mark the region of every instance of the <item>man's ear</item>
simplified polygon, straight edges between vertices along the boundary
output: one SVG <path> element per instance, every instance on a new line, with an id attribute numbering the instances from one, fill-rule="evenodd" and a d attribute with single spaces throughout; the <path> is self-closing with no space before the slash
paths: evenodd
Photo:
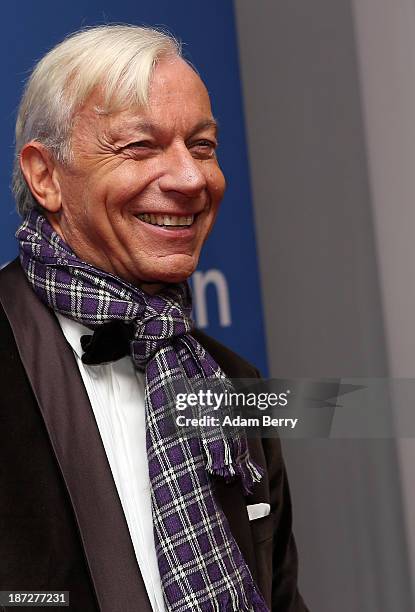
<path id="1" fill-rule="evenodd" d="M 57 173 L 56 164 L 47 148 L 42 144 L 36 141 L 30 141 L 23 146 L 20 153 L 20 167 L 33 196 L 43 208 L 52 213 L 58 212 L 61 207 L 61 193 Z"/>

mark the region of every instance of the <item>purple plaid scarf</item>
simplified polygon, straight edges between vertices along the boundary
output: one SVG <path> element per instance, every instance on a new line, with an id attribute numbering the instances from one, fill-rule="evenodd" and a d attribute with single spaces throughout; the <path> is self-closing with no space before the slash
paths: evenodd
<path id="1" fill-rule="evenodd" d="M 239 477 L 246 494 L 261 477 L 261 471 L 249 458 L 246 436 L 241 430 L 231 430 L 231 436 L 219 428 L 198 431 L 198 435 L 186 437 L 171 428 L 176 390 L 191 390 L 197 382 L 212 381 L 224 391 L 229 389 L 230 383 L 213 359 L 189 333 L 192 329 L 190 292 L 187 283 L 172 285 L 157 295 L 150 295 L 115 276 L 98 269 L 80 260 L 52 228 L 44 216 L 34 209 L 27 216 L 15 235 L 20 241 L 21 263 L 29 281 L 40 300 L 54 310 L 95 330 L 110 322 L 117 321 L 132 325 L 134 331 L 130 344 L 131 356 L 136 368 L 146 373 L 145 405 L 147 449 L 151 490 L 155 544 L 166 608 L 170 612 L 198 611 L 203 612 L 267 612 L 268 608 L 253 579 L 229 528 L 227 521 L 213 494 L 212 475 L 229 479 Z"/>

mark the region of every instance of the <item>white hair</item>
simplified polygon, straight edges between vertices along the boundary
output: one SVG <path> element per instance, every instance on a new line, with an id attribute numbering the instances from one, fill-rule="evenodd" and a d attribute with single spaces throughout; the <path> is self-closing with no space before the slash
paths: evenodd
<path id="1" fill-rule="evenodd" d="M 74 115 L 96 86 L 103 85 L 105 111 L 115 110 L 129 104 L 141 106 L 147 104 L 149 85 L 154 67 L 160 58 L 169 55 L 181 57 L 181 44 L 171 35 L 156 29 L 131 25 L 106 25 L 89 28 L 72 34 L 51 50 L 37 63 L 26 85 L 19 108 L 15 134 L 15 155 L 12 186 L 18 212 L 23 215 L 38 204 L 32 195 L 20 168 L 20 152 L 25 143 L 35 140 L 45 145 L 58 162 L 67 163 L 71 159 L 70 137 Z"/>

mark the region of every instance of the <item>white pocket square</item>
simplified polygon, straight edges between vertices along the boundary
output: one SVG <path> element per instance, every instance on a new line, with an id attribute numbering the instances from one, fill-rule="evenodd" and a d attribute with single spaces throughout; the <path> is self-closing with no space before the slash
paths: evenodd
<path id="1" fill-rule="evenodd" d="M 258 504 L 247 505 L 247 509 L 249 521 L 251 521 L 270 515 L 270 504 L 266 503 L 256 503 Z"/>

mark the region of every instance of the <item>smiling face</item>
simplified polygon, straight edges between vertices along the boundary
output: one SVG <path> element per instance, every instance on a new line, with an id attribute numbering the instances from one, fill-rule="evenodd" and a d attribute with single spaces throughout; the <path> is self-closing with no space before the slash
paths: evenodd
<path id="1" fill-rule="evenodd" d="M 55 165 L 52 173 L 54 185 L 59 188 L 59 205 L 54 208 L 41 202 L 49 210 L 48 217 L 56 230 L 80 258 L 135 284 L 150 282 L 179 282 L 188 277 L 196 268 L 201 248 L 212 228 L 225 187 L 225 181 L 216 158 L 216 125 L 212 115 L 208 93 L 198 75 L 181 58 L 164 58 L 156 65 L 150 85 L 148 107 L 127 109 L 112 113 L 101 112 L 102 94 L 96 89 L 75 117 L 71 140 L 73 159 L 68 165 Z"/>

